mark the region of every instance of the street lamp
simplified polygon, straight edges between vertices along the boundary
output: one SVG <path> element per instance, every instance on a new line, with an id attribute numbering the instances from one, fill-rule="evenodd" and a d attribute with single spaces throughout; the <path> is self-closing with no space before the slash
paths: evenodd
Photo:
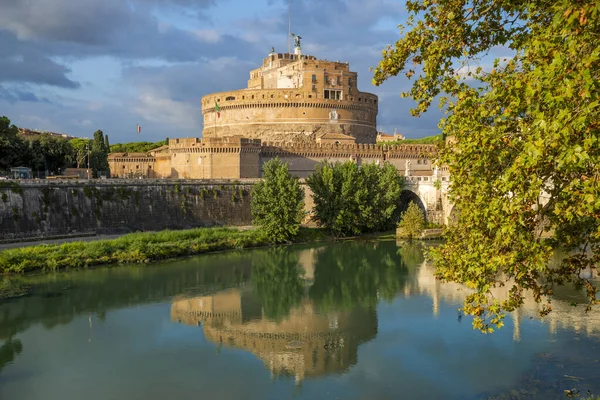
<path id="1" fill-rule="evenodd" d="M 86 143 L 87 159 L 88 157 L 87 168 L 87 178 L 90 179 L 90 156 L 89 143 Z"/>

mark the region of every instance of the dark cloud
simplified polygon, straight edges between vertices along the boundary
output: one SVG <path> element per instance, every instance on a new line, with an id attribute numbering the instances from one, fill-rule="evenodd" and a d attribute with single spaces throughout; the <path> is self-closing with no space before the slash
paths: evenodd
<path id="1" fill-rule="evenodd" d="M 145 25 L 152 19 L 147 5 L 189 7 L 197 9 L 206 8 L 215 4 L 213 0 L 78 0 L 12 0 L 2 5 L 0 16 L 0 26 L 16 35 L 21 39 L 40 39 L 46 41 L 56 41 L 78 43 L 90 45 L 108 44 L 116 33 L 127 31 L 129 27 L 140 24 Z"/>
<path id="2" fill-rule="evenodd" d="M 10 103 L 21 102 L 40 102 L 51 103 L 48 99 L 39 97 L 31 91 L 22 89 L 14 88 L 8 88 L 0 85 L 0 100 L 6 101 Z"/>
<path id="3" fill-rule="evenodd" d="M 78 88 L 80 84 L 69 79 L 65 76 L 71 71 L 68 67 L 56 63 L 48 58 L 37 55 L 28 55 L 15 58 L 0 57 L 0 82 L 24 82 L 49 85 L 67 88 Z"/>
<path id="4" fill-rule="evenodd" d="M 78 88 L 79 84 L 69 79 L 66 75 L 71 72 L 71 69 L 54 61 L 40 49 L 36 43 L 24 43 L 20 41 L 10 33 L 0 30 L 0 67 L 0 82 L 23 82 L 41 84 L 69 88 Z"/>
<path id="5" fill-rule="evenodd" d="M 3 7 L 0 16 L 0 31 L 10 32 L 19 45 L 19 50 L 33 47 L 54 56 L 84 57 L 106 55 L 133 59 L 146 58 L 159 58 L 174 62 L 195 60 L 222 55 L 229 51 L 247 55 L 248 43 L 231 35 L 224 35 L 206 40 L 200 32 L 188 31 L 158 20 L 154 16 L 148 4 L 158 7 L 173 6 L 183 7 L 188 5 L 197 9 L 204 9 L 214 4 L 213 0 L 196 1 L 186 0 L 132 0 L 128 2 L 121 0 L 15 0 Z"/>

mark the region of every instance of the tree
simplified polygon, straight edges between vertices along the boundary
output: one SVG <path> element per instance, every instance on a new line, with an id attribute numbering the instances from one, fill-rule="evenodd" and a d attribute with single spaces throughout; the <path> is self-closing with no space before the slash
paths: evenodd
<path id="1" fill-rule="evenodd" d="M 361 192 L 367 194 L 361 200 L 359 205 L 360 215 L 360 219 L 359 223 L 363 232 L 384 231 L 393 229 L 400 214 L 399 201 L 403 186 L 403 178 L 399 176 L 396 168 L 391 163 L 385 163 L 381 166 L 374 163 L 370 163 L 361 165 L 360 170 L 365 190 Z"/>
<path id="2" fill-rule="evenodd" d="M 62 169 L 72 164 L 74 156 L 74 150 L 69 141 L 62 137 L 55 137 L 48 133 L 42 133 L 29 139 L 31 154 L 31 160 L 28 165 L 34 170 L 44 170 L 53 173 L 57 173 Z"/>
<path id="3" fill-rule="evenodd" d="M 298 178 L 291 175 L 286 163 L 282 163 L 279 159 L 275 158 L 265 163 L 263 167 L 263 179 L 254 186 L 251 207 L 254 224 L 260 227 L 268 239 L 274 243 L 280 243 L 288 241 L 298 234 L 304 211 L 304 191 L 300 186 Z"/>
<path id="4" fill-rule="evenodd" d="M 106 147 L 106 143 L 104 135 L 101 130 L 97 130 L 94 134 L 94 138 L 92 143 L 90 157 L 90 162 L 94 177 L 98 178 L 102 172 L 106 173 L 109 171 L 108 156 L 109 148 Z"/>
<path id="5" fill-rule="evenodd" d="M 286 248 L 272 248 L 260 253 L 256 253 L 253 259 L 253 264 L 251 280 L 254 291 L 260 301 L 264 315 L 267 319 L 278 321 L 287 318 L 291 309 L 299 305 L 303 295 L 304 290 L 303 276 L 304 272 L 298 261 L 298 253 L 290 251 Z"/>
<path id="6" fill-rule="evenodd" d="M 319 224 L 335 235 L 341 236 L 356 235 L 365 232 L 384 231 L 392 228 L 399 213 L 398 203 L 403 184 L 402 178 L 398 175 L 396 170 L 390 163 L 385 163 L 381 166 L 374 164 L 366 164 L 360 167 L 351 160 L 344 163 L 333 164 L 326 162 L 321 163 L 313 174 L 308 177 L 307 182 L 313 193 L 314 207 L 314 213 Z"/>
<path id="7" fill-rule="evenodd" d="M 425 221 L 423 213 L 416 203 L 411 201 L 408 206 L 407 210 L 401 214 L 400 222 L 398 224 L 398 237 L 410 240 L 421 235 L 425 227 Z"/>
<path id="8" fill-rule="evenodd" d="M 76 168 L 87 168 L 87 157 L 88 149 L 91 149 L 91 141 L 86 138 L 78 138 L 70 140 L 70 142 L 74 152 L 73 158 L 73 162 Z"/>
<path id="9" fill-rule="evenodd" d="M 166 141 L 152 142 L 133 142 L 120 144 L 120 143 L 115 144 L 110 146 L 110 152 L 140 152 L 144 153 L 167 144 L 168 144 L 168 137 Z"/>
<path id="10" fill-rule="evenodd" d="M 502 326 L 504 313 L 522 305 L 525 291 L 532 291 L 544 315 L 551 311 L 550 296 L 554 286 L 572 282 L 586 289 L 590 306 L 598 303 L 596 287 L 589 280 L 580 278 L 582 269 L 596 267 L 600 261 L 600 42 L 597 37 L 600 18 L 596 1 L 492 1 L 441 0 L 434 2 L 407 1 L 409 29 L 395 45 L 386 49 L 374 75 L 376 85 L 402 72 L 409 78 L 419 75 L 411 89 L 402 95 L 416 100 L 415 116 L 425 112 L 436 97 L 442 95 L 440 105 L 448 117 L 439 122 L 445 136 L 453 136 L 452 144 L 441 145 L 439 161 L 449 167 L 452 179 L 450 198 L 459 210 L 457 223 L 449 228 L 446 243 L 431 253 L 439 279 L 462 283 L 475 290 L 465 301 L 463 312 L 475 316 L 474 327 L 487 332 Z M 502 46 L 513 54 L 495 62 L 492 70 L 475 67 L 493 49 Z M 548 263 L 557 245 L 571 253 L 558 265 Z M 511 289 L 508 299 L 493 298 L 491 289 L 507 284 Z"/>
<path id="11" fill-rule="evenodd" d="M 11 125 L 10 121 L 7 117 L 3 116 L 0 119 L 0 170 L 7 170 L 11 167 L 22 166 L 26 164 L 28 157 L 28 147 L 26 142 L 18 133 L 18 129 L 15 125 Z"/>

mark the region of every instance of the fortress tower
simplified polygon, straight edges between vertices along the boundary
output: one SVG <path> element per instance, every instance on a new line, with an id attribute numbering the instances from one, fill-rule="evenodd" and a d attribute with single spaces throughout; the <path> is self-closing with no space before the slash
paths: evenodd
<path id="1" fill-rule="evenodd" d="M 376 95 L 359 91 L 357 85 L 357 73 L 351 71 L 347 62 L 333 62 L 302 54 L 298 37 L 294 54 L 272 52 L 264 59 L 261 67 L 251 71 L 247 89 L 215 93 L 203 97 L 201 101 L 204 121 L 203 138 L 217 138 L 237 135 L 252 139 L 260 139 L 264 142 L 315 142 L 327 135 L 341 138 L 341 142 L 376 143 L 376 118 L 378 111 L 378 99 Z"/>

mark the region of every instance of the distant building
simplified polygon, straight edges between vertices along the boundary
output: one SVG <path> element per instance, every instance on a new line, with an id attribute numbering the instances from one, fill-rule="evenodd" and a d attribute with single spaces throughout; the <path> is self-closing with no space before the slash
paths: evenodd
<path id="1" fill-rule="evenodd" d="M 28 136 L 32 136 L 44 134 L 49 134 L 50 136 L 57 137 L 61 137 L 69 140 L 77 138 L 64 133 L 58 133 L 39 130 L 34 129 L 20 128 L 19 129 L 19 133 L 23 136 L 27 137 Z"/>
<path id="2" fill-rule="evenodd" d="M 394 133 L 393 135 L 387 134 L 383 132 L 378 132 L 376 141 L 378 142 L 376 143 L 394 142 L 404 140 L 405 138 L 403 135 L 395 132 Z"/>

